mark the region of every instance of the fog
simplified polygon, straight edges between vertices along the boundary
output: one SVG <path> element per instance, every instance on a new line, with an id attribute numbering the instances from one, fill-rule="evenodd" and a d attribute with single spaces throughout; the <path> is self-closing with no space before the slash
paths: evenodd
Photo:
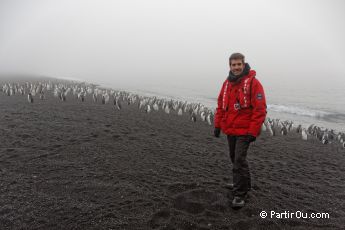
<path id="1" fill-rule="evenodd" d="M 257 76 L 267 89 L 273 88 L 296 87 L 302 88 L 344 86 L 345 40 L 345 2 L 340 0 L 284 1 L 280 0 L 252 1 L 210 1 L 194 0 L 190 1 L 158 0 L 135 1 L 131 0 L 116 1 L 98 0 L 59 0 L 54 1 L 44 0 L 0 0 L 0 71 L 2 75 L 19 73 L 81 79 L 101 84 L 123 87 L 174 87 L 193 88 L 217 92 L 228 73 L 228 58 L 231 53 L 238 52 L 245 54 L 246 60 L 257 72 Z"/>

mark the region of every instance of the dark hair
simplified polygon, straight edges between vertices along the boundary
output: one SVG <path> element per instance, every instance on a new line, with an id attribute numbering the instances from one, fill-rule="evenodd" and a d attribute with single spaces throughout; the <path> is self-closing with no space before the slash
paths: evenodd
<path id="1" fill-rule="evenodd" d="M 237 59 L 241 59 L 244 64 L 245 56 L 243 54 L 239 53 L 233 53 L 229 58 L 229 62 L 231 65 L 231 60 Z"/>

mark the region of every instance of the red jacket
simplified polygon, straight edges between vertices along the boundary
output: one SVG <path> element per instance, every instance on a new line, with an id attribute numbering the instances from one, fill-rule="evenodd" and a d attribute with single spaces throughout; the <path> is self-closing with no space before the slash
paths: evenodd
<path id="1" fill-rule="evenodd" d="M 216 127 L 221 129 L 226 135 L 251 135 L 257 137 L 260 133 L 261 127 L 267 114 L 266 107 L 267 109 L 264 91 L 262 85 L 255 77 L 256 73 L 254 70 L 250 70 L 248 75 L 244 76 L 236 82 L 230 82 L 227 78 L 224 82 L 218 98 L 218 106 L 216 110 L 214 123 Z"/>

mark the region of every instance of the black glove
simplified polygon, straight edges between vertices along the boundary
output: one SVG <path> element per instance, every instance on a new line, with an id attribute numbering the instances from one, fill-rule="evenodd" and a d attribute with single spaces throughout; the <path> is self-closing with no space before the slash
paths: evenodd
<path id="1" fill-rule="evenodd" d="M 255 141 L 256 139 L 256 137 L 251 135 L 247 135 L 247 141 L 250 143 Z"/>
<path id="2" fill-rule="evenodd" d="M 214 136 L 218 138 L 219 138 L 221 129 L 219 128 L 215 128 L 214 131 Z"/>

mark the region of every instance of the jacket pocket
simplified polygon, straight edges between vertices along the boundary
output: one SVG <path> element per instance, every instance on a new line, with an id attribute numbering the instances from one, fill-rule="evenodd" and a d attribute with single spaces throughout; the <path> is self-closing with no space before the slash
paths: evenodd
<path id="1" fill-rule="evenodd" d="M 236 120 L 235 118 L 233 122 L 233 127 L 236 128 L 249 128 L 251 119 L 251 114 L 249 110 L 247 109 L 241 109 L 239 113 Z"/>
<path id="2" fill-rule="evenodd" d="M 249 128 L 250 124 L 250 120 L 237 119 L 233 124 L 233 127 L 236 128 Z"/>

